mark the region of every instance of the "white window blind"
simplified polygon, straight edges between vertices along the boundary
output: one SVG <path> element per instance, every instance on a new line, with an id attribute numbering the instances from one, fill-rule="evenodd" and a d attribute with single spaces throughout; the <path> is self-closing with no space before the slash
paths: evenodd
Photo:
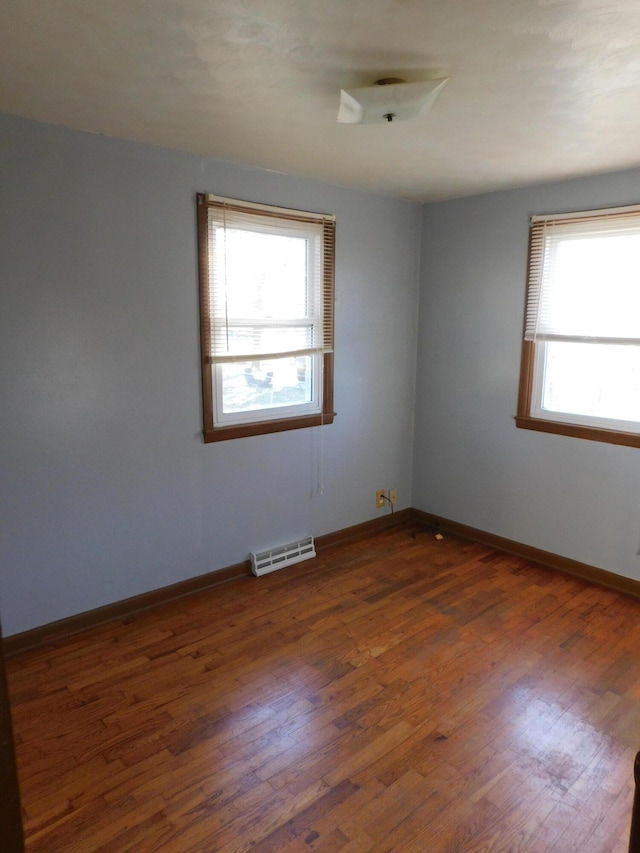
<path id="1" fill-rule="evenodd" d="M 335 221 L 333 216 L 319 215 L 207 196 L 207 235 L 209 250 L 208 297 L 209 307 L 205 338 L 210 363 L 218 364 L 295 356 L 305 356 L 333 352 L 333 262 Z"/>
<path id="2" fill-rule="evenodd" d="M 618 344 L 640 344 L 640 206 L 602 211 L 532 218 L 528 292 L 525 327 L 525 341 L 579 341 Z"/>

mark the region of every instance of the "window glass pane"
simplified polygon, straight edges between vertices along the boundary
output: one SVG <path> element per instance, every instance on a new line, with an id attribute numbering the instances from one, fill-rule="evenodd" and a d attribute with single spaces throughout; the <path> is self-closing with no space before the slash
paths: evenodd
<path id="1" fill-rule="evenodd" d="M 313 358 L 309 356 L 300 356 L 276 359 L 242 362 L 220 365 L 219 369 L 222 380 L 222 409 L 224 414 L 281 407 L 310 404 L 313 399 Z"/>
<path id="2" fill-rule="evenodd" d="M 333 422 L 333 297 L 335 221 L 332 216 L 267 206 L 199 193 L 197 197 L 200 286 L 204 433 L 205 441 L 218 441 Z"/>
<path id="3" fill-rule="evenodd" d="M 217 232 L 216 251 L 217 274 L 224 281 L 225 309 L 227 318 L 250 317 L 292 318 L 307 316 L 307 240 L 303 237 L 273 234 L 229 228 L 218 228 Z"/>
<path id="4" fill-rule="evenodd" d="M 610 337 L 637 337 L 637 319 L 640 314 L 640 234 L 624 234 L 559 239 L 550 243 L 555 246 L 556 254 L 545 274 L 553 276 L 552 285 L 547 292 L 544 304 L 544 327 L 552 331 L 568 335 Z"/>
<path id="5" fill-rule="evenodd" d="M 640 422 L 640 346 L 612 345 L 583 343 L 548 342 L 546 346 L 546 358 L 541 399 L 543 410 L 587 416 Z"/>

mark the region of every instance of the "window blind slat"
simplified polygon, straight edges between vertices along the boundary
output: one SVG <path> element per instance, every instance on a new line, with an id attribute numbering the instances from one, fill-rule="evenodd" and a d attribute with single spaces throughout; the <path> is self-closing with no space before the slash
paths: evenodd
<path id="1" fill-rule="evenodd" d="M 326 352 L 323 348 L 314 349 L 306 348 L 301 349 L 284 351 L 280 350 L 272 352 L 261 351 L 259 355 L 260 362 L 273 359 L 309 356 Z M 208 360 L 210 364 L 239 363 L 257 360 L 255 353 L 249 352 L 243 352 L 245 353 L 210 356 Z"/>
<path id="2" fill-rule="evenodd" d="M 212 249 L 209 268 L 209 302 L 210 308 L 205 337 L 211 362 L 234 361 L 333 352 L 333 251 L 335 224 L 333 217 L 299 215 L 295 212 L 269 208 L 267 220 L 260 205 L 243 207 L 239 204 L 218 200 L 207 205 L 209 245 Z M 293 345 L 282 333 L 280 344 L 275 343 L 276 333 L 262 336 L 259 332 L 261 326 L 282 327 L 300 325 L 299 309 L 307 310 L 303 320 L 308 324 L 307 346 Z M 263 269 L 258 272 L 251 268 L 251 243 L 273 234 L 272 244 L 275 249 L 268 265 L 269 281 L 262 281 Z M 255 324 L 256 333 L 245 341 L 246 346 L 240 352 L 234 337 L 234 317 L 244 313 L 243 326 L 249 325 L 246 317 L 255 312 L 264 318 Z M 259 302 L 263 298 L 271 301 L 274 314 L 272 321 L 269 307 L 257 312 L 250 304 L 252 299 Z M 278 257 L 275 247 L 278 240 L 292 240 L 290 256 L 286 251 Z M 243 240 L 247 245 L 247 251 L 242 251 Z M 299 253 L 304 244 L 305 258 Z M 294 248 L 296 238 L 302 242 Z M 238 311 L 239 306 L 245 308 L 245 312 Z M 288 315 L 290 301 L 292 316 Z"/>
<path id="3" fill-rule="evenodd" d="M 524 340 L 588 340 L 639 344 L 640 337 L 640 209 L 632 209 L 590 216 L 586 213 L 576 214 L 576 218 L 535 217 L 532 221 L 530 236 L 530 254 Z"/>

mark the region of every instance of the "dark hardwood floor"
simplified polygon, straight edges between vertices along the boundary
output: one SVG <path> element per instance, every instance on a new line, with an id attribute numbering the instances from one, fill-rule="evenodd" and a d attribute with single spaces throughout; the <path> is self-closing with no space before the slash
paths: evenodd
<path id="1" fill-rule="evenodd" d="M 432 530 L 406 523 L 360 542 L 327 548 L 316 559 L 261 578 L 242 579 L 7 661 L 28 853 L 276 851 L 472 853 L 495 851 L 622 853 L 627 848 L 633 789 L 633 762 L 640 740 L 640 602 L 483 546 L 451 537 L 436 542 Z"/>

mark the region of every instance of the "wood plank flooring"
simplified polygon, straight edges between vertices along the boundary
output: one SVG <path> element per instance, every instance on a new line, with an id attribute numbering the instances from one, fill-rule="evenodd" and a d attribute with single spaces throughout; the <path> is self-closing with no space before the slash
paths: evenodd
<path id="1" fill-rule="evenodd" d="M 119 853 L 125 851 L 324 853 L 485 853 L 501 851 L 616 853 L 626 852 L 633 792 L 633 760 L 640 743 L 640 602 L 453 536 L 438 542 L 428 528 L 408 523 L 362 541 L 328 548 L 315 559 L 262 578 L 239 580 L 7 661 L 28 853 Z"/>

